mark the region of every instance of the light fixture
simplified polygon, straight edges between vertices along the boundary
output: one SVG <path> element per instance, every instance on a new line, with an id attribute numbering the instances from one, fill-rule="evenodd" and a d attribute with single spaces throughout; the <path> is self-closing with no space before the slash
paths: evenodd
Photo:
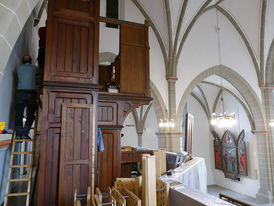
<path id="1" fill-rule="evenodd" d="M 211 123 L 213 126 L 217 126 L 219 128 L 230 128 L 236 124 L 237 122 L 235 113 L 233 113 L 229 115 L 228 116 L 225 112 L 222 114 L 216 115 L 214 112 L 212 115 Z"/>
<path id="2" fill-rule="evenodd" d="M 159 127 L 163 128 L 163 127 L 167 128 L 171 128 L 175 127 L 175 124 L 173 119 L 168 120 L 166 119 L 162 120 L 164 119 L 160 119 Z"/>
<path id="3" fill-rule="evenodd" d="M 272 119 L 271 121 L 270 119 L 269 125 L 270 127 L 274 127 L 274 119 Z"/>
<path id="4" fill-rule="evenodd" d="M 235 113 L 227 114 L 224 111 L 224 106 L 223 91 L 222 93 L 221 101 L 222 105 L 223 113 L 216 115 L 216 113 L 212 113 L 211 125 L 216 126 L 219 128 L 230 128 L 237 123 L 236 117 Z M 216 28 L 218 43 L 218 57 L 220 69 L 220 86 L 221 90 L 223 89 L 222 82 L 222 78 L 221 71 L 222 69 L 220 65 L 221 65 L 221 56 L 220 37 L 220 30 L 218 18 L 218 13 L 216 9 L 216 24 L 217 22 Z"/>

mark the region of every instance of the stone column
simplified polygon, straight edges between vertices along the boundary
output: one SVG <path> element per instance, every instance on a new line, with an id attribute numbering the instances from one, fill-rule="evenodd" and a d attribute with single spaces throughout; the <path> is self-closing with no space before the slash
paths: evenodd
<path id="1" fill-rule="evenodd" d="M 138 138 L 138 147 L 142 147 L 142 139 L 143 131 L 139 131 L 137 132 Z"/>
<path id="2" fill-rule="evenodd" d="M 167 78 L 168 86 L 168 103 L 169 113 L 169 117 L 170 119 L 174 119 L 175 121 L 176 113 L 176 90 L 175 86 L 177 79 L 178 78 L 174 78 L 170 77 L 171 78 Z"/>
<path id="3" fill-rule="evenodd" d="M 274 172 L 273 174 L 274 168 L 274 164 L 273 159 L 274 161 L 273 144 L 273 131 L 274 129 L 269 126 L 270 119 L 274 119 L 274 112 L 273 91 L 274 87 L 263 87 L 262 90 L 263 109 L 265 117 L 265 125 L 266 131 L 257 131 L 256 133 L 258 153 L 259 174 L 260 184 L 260 188 L 256 196 L 258 201 L 270 203 L 274 203 Z"/>

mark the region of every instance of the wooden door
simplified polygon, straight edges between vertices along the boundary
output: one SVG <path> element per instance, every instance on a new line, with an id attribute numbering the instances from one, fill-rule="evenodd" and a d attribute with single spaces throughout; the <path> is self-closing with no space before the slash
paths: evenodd
<path id="1" fill-rule="evenodd" d="M 76 188 L 78 193 L 82 194 L 86 193 L 88 186 L 92 186 L 92 193 L 94 190 L 94 172 L 95 138 L 95 106 L 86 104 L 70 104 L 62 103 L 62 118 L 61 141 L 60 166 L 59 185 L 59 198 L 58 205 L 61 206 L 65 205 L 66 206 L 72 205 L 73 201 L 73 195 Z"/>
<path id="2" fill-rule="evenodd" d="M 138 95 L 149 96 L 149 56 L 148 33 L 148 27 L 145 25 L 138 25 L 122 24 L 120 28 L 121 28 L 120 35 L 120 62 L 121 60 L 120 67 L 120 92 L 125 93 Z"/>
<path id="3" fill-rule="evenodd" d="M 115 181 L 117 177 L 120 177 L 120 130 L 104 129 L 102 129 L 102 133 L 104 145 L 104 151 L 99 153 L 98 154 L 98 169 L 99 171 L 98 182 L 100 190 L 105 191 L 107 191 L 107 188 L 113 186 Z"/>

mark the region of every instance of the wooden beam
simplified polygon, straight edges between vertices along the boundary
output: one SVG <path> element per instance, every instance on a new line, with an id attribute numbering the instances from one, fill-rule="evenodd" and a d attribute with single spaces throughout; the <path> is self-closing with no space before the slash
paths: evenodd
<path id="1" fill-rule="evenodd" d="M 142 158 L 142 202 L 142 206 L 155 206 L 157 205 L 156 196 L 156 171 L 155 160 L 155 156 L 145 155 L 143 155 Z"/>

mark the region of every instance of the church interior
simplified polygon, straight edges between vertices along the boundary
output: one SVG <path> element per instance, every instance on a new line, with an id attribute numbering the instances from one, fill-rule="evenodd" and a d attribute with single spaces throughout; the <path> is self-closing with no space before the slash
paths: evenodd
<path id="1" fill-rule="evenodd" d="M 80 0 L 0 0 L 0 206 L 30 205 L 45 206 L 101 206 L 105 205 L 130 206 L 166 206 L 239 205 L 243 206 L 274 205 L 274 1 L 267 0 Z M 43 72 L 36 79 L 36 113 L 29 134 L 30 139 L 17 136 L 15 109 L 20 78 L 17 69 L 25 55 L 32 57 L 32 63 Z M 26 125 L 30 108 L 26 107 L 22 124 Z M 41 38 L 46 42 L 41 47 Z M 44 36 L 39 32 L 44 28 Z"/>

